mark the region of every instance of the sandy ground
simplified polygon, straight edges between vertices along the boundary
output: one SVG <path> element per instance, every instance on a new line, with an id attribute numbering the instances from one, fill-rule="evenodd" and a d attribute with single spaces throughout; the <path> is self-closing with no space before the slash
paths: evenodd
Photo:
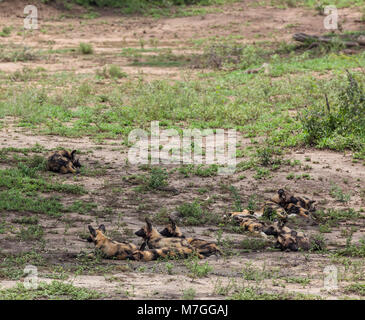
<path id="1" fill-rule="evenodd" d="M 46 258 L 48 265 L 40 268 L 41 279 L 52 281 L 43 277 L 53 267 L 74 268 L 80 264 L 76 258 L 82 251 L 91 252 L 93 246 L 79 236 L 86 232 L 88 224 L 104 223 L 115 240 L 127 240 L 139 243 L 133 233 L 142 226 L 144 216 L 165 209 L 172 212 L 180 204 L 198 199 L 207 205 L 208 209 L 217 214 L 223 214 L 232 209 L 232 198 L 221 185 L 234 185 L 246 204 L 250 195 L 255 194 L 262 200 L 270 198 L 279 187 L 285 187 L 294 192 L 317 200 L 319 208 L 353 208 L 358 210 L 364 207 L 364 186 L 365 171 L 362 162 L 354 163 L 351 154 L 309 149 L 292 150 L 285 158 L 301 160 L 302 166 L 293 168 L 287 167 L 273 173 L 270 178 L 263 180 L 253 180 L 254 172 L 245 172 L 246 178 L 240 179 L 241 172 L 228 177 L 199 177 L 181 178 L 178 173 L 170 174 L 169 184 L 179 191 L 177 195 L 166 192 L 136 193 L 133 184 L 122 177 L 145 173 L 140 168 L 126 164 L 127 150 L 119 141 L 108 140 L 99 145 L 89 138 L 73 139 L 56 136 L 41 136 L 12 125 L 12 119 L 4 119 L 5 126 L 0 131 L 0 147 L 30 147 L 37 143 L 49 149 L 63 147 L 82 150 L 81 161 L 88 168 L 98 165 L 105 169 L 100 175 L 67 176 L 58 177 L 61 181 L 82 185 L 89 191 L 87 195 L 70 197 L 62 200 L 67 205 L 77 199 L 97 203 L 100 208 L 111 208 L 119 214 L 98 216 L 97 211 L 84 214 L 68 213 L 58 220 L 43 218 L 39 221 L 45 229 L 46 250 L 41 254 Z M 192 41 L 218 35 L 223 38 L 232 35 L 242 36 L 238 41 L 249 43 L 265 40 L 290 40 L 294 32 L 323 33 L 323 17 L 305 9 L 293 8 L 282 10 L 274 8 L 255 8 L 247 1 L 229 6 L 218 7 L 221 12 L 198 16 L 175 18 L 122 17 L 109 12 L 101 17 L 80 22 L 79 18 L 60 18 L 61 10 L 39 4 L 40 20 L 40 29 L 30 33 L 24 34 L 13 31 L 11 37 L 1 39 L 1 44 L 24 44 L 40 50 L 76 48 L 79 42 L 93 42 L 95 55 L 82 57 L 72 52 L 65 54 L 56 54 L 46 61 L 16 62 L 0 63 L 0 70 L 8 73 L 27 67 L 43 67 L 49 73 L 57 71 L 74 71 L 78 73 L 90 73 L 110 63 L 117 64 L 133 78 L 142 75 L 147 79 L 175 79 L 192 76 L 192 71 L 178 68 L 144 67 L 131 66 L 130 60 L 119 54 L 123 48 L 130 47 L 140 48 L 141 38 L 146 43 L 145 48 L 154 48 L 152 39 L 158 39 L 158 48 L 170 48 L 177 52 L 196 52 L 200 49 L 192 46 Z M 326 299 L 338 299 L 345 295 L 343 289 L 355 279 L 364 282 L 364 265 L 359 258 L 353 258 L 349 266 L 327 254 L 262 250 L 246 252 L 238 244 L 252 235 L 224 232 L 223 238 L 234 253 L 224 258 L 211 257 L 206 261 L 214 269 L 204 278 L 193 278 L 183 261 L 172 261 L 173 267 L 169 274 L 165 262 L 145 263 L 102 260 L 95 271 L 67 278 L 75 285 L 94 289 L 106 294 L 107 299 L 181 299 L 186 289 L 194 288 L 197 299 L 225 298 L 240 288 L 256 286 L 263 292 L 293 292 L 318 295 Z M 324 236 L 331 252 L 345 245 L 346 237 L 340 232 L 356 225 L 357 230 L 352 237 L 354 242 L 363 237 L 365 226 L 363 220 L 343 222 Z M 0 3 L 0 20 L 2 26 L 10 25 L 16 30 L 20 30 L 22 23 L 22 2 L 14 1 L 10 8 L 8 2 Z M 0 247 L 3 253 L 25 252 L 35 245 L 30 242 L 18 242 L 13 235 L 0 234 Z M 340 281 L 338 290 L 328 292 L 323 288 L 324 268 L 333 264 L 337 265 Z M 218 226 L 184 227 L 185 232 L 197 237 L 217 241 Z M 344 9 L 339 12 L 345 30 L 356 30 L 360 14 L 350 9 Z M 336 184 L 346 193 L 351 193 L 351 199 L 346 205 L 337 201 L 330 196 L 331 184 Z M 285 179 L 289 173 L 301 174 L 307 172 L 303 165 L 311 165 L 310 173 L 311 179 L 298 181 Z M 318 233 L 318 227 L 303 222 L 300 227 L 309 234 Z M 0 278 L 0 287 L 7 288 L 13 286 L 15 281 Z M 311 281 L 307 284 L 291 282 L 290 278 L 307 278 Z M 15 218 L 15 213 L 7 213 L 6 221 Z M 75 8 L 72 14 L 84 13 L 83 9 Z M 208 192 L 204 194 L 199 193 L 200 188 L 207 188 Z M 242 145 L 249 143 L 242 138 Z M 255 276 L 249 277 L 250 271 Z"/>

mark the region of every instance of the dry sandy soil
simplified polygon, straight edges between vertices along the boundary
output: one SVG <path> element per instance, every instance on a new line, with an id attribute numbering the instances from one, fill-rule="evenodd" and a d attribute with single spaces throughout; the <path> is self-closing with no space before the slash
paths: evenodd
<path id="1" fill-rule="evenodd" d="M 169 175 L 169 185 L 177 189 L 177 194 L 165 191 L 138 193 L 134 191 L 135 185 L 123 177 L 145 173 L 139 168 L 126 164 L 127 150 L 119 141 L 107 140 L 100 144 L 89 138 L 73 139 L 56 136 L 42 136 L 12 125 L 12 119 L 6 119 L 0 133 L 0 147 L 29 147 L 37 143 L 49 149 L 61 146 L 82 151 L 81 161 L 88 168 L 98 167 L 103 169 L 96 175 L 66 176 L 56 177 L 61 181 L 84 186 L 88 191 L 87 195 L 70 197 L 62 200 L 66 205 L 78 200 L 97 203 L 99 208 L 111 208 L 119 214 L 98 216 L 98 211 L 85 214 L 68 213 L 58 220 L 42 218 L 40 222 L 45 231 L 46 246 L 42 253 L 49 264 L 39 270 L 42 280 L 52 281 L 42 276 L 60 265 L 66 270 L 86 264 L 77 260 L 80 252 L 91 252 L 93 246 L 79 236 L 87 231 L 87 224 L 104 223 L 113 239 L 140 242 L 133 233 L 141 227 L 145 215 L 158 213 L 163 208 L 173 212 L 178 205 L 200 199 L 211 212 L 222 215 L 232 209 L 232 196 L 223 186 L 234 185 L 246 205 L 250 195 L 256 194 L 261 202 L 271 197 L 279 187 L 285 187 L 293 192 L 317 200 L 319 208 L 364 208 L 364 184 L 365 172 L 363 164 L 353 162 L 352 154 L 306 149 L 294 150 L 284 157 L 311 165 L 310 180 L 287 180 L 288 173 L 307 173 L 303 165 L 274 172 L 268 180 L 253 180 L 254 173 L 245 172 L 246 178 L 240 179 L 241 173 L 228 176 L 182 178 L 177 171 Z M 26 66 L 46 68 L 46 72 L 63 71 L 92 72 L 110 63 L 116 64 L 134 78 L 143 76 L 145 80 L 191 78 L 195 71 L 178 68 L 131 66 L 128 58 L 117 54 L 123 46 L 140 48 L 140 39 L 144 39 L 147 48 L 151 46 L 151 39 L 158 39 L 158 47 L 180 52 L 192 52 L 192 40 L 214 36 L 241 35 L 240 41 L 254 43 L 260 34 L 260 40 L 268 39 L 289 40 L 294 32 L 323 33 L 322 17 L 306 9 L 293 8 L 284 10 L 273 8 L 256 8 L 245 2 L 219 8 L 220 12 L 197 16 L 178 18 L 163 18 L 129 17 L 116 15 L 111 11 L 104 12 L 97 19 L 59 18 L 65 11 L 39 4 L 40 30 L 25 35 L 13 32 L 10 38 L 1 38 L 2 43 L 23 43 L 41 50 L 75 48 L 79 42 L 92 42 L 95 49 L 95 55 L 82 57 L 73 53 L 52 55 L 50 60 L 13 63 L 0 63 L 0 71 L 13 72 Z M 335 258 L 330 254 L 346 244 L 344 231 L 356 226 L 352 241 L 357 242 L 365 233 L 364 219 L 342 223 L 324 235 L 330 253 L 281 252 L 277 250 L 243 250 L 240 246 L 242 240 L 252 238 L 250 234 L 225 231 L 222 236 L 225 247 L 232 254 L 222 257 L 211 257 L 206 260 L 213 269 L 207 276 L 195 279 L 182 261 L 172 261 L 173 267 L 169 273 L 165 262 L 147 263 L 101 260 L 93 272 L 74 275 L 71 271 L 67 280 L 74 284 L 103 292 L 109 299 L 181 299 L 188 288 L 194 288 L 196 299 L 224 299 L 235 291 L 246 286 L 257 287 L 259 292 L 279 293 L 286 292 L 318 295 L 326 299 L 337 299 L 345 297 L 362 298 L 356 295 L 346 294 L 343 289 L 355 280 L 365 281 L 364 266 L 360 258 L 352 258 L 350 262 Z M 8 2 L 0 3 L 0 24 L 20 28 L 22 24 L 22 2 L 15 1 L 11 7 Z M 11 234 L 0 234 L 0 246 L 3 253 L 23 252 L 34 248 L 34 242 L 18 242 Z M 339 290 L 327 291 L 323 288 L 324 267 L 335 264 L 339 269 Z M 183 227 L 185 233 L 217 242 L 219 227 L 214 225 L 205 227 Z M 340 13 L 346 30 L 356 29 L 359 14 L 344 8 Z M 329 193 L 333 183 L 352 195 L 348 203 L 337 202 Z M 300 221 L 300 228 L 309 234 L 318 234 L 318 226 Z M 9 288 L 17 282 L 7 279 L 0 279 L 0 287 Z M 11 221 L 17 214 L 7 213 L 6 220 Z M 71 14 L 82 14 L 84 9 L 76 8 Z M 242 138 L 242 145 L 251 143 Z M 207 189 L 206 193 L 199 193 L 200 189 Z"/>

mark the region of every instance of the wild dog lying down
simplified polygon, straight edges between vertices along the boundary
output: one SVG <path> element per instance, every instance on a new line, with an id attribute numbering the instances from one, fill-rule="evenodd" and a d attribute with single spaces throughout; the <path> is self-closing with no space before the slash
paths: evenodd
<path id="1" fill-rule="evenodd" d="M 62 151 L 56 151 L 49 155 L 47 162 L 47 170 L 64 174 L 69 173 L 78 173 L 81 166 L 79 159 L 75 159 L 75 157 L 76 149 L 71 152 L 64 150 L 60 150 Z"/>
<path id="2" fill-rule="evenodd" d="M 198 258 L 204 258 L 204 256 L 197 252 L 195 248 L 188 243 L 185 239 L 181 238 L 173 237 L 169 238 L 163 237 L 161 235 L 152 225 L 151 221 L 146 217 L 146 225 L 138 231 L 134 233 L 137 234 L 136 235 L 143 238 L 144 242 L 141 247 L 142 250 L 147 244 L 150 249 L 167 249 L 175 252 L 177 256 L 186 257 L 192 254 L 197 253 Z"/>
<path id="3" fill-rule="evenodd" d="M 264 218 L 271 221 L 280 221 L 278 220 L 285 222 L 287 221 L 288 214 L 286 213 L 285 209 L 276 203 L 271 201 L 267 201 L 263 206 L 260 211 L 260 215 Z"/>
<path id="4" fill-rule="evenodd" d="M 258 216 L 252 213 L 248 210 L 244 210 L 241 212 L 232 212 L 228 213 L 228 218 L 237 222 L 238 222 L 241 227 L 246 231 L 248 231 L 252 233 L 258 233 L 258 234 L 262 233 L 266 226 L 264 222 L 259 220 Z"/>
<path id="5" fill-rule="evenodd" d="M 307 252 L 311 247 L 309 238 L 302 232 L 297 232 L 285 226 L 280 222 L 275 222 L 267 228 L 264 232 L 268 235 L 273 235 L 277 241 L 275 246 L 279 248 L 283 251 L 285 250 L 298 251 L 299 248 Z"/>
<path id="6" fill-rule="evenodd" d="M 214 254 L 218 254 L 216 253 L 222 254 L 222 252 L 217 246 L 215 243 L 206 241 L 201 239 L 191 238 L 186 238 L 183 234 L 180 229 L 176 224 L 174 220 L 170 217 L 169 218 L 169 222 L 165 229 L 159 232 L 162 236 L 170 238 L 171 237 L 182 238 L 186 240 L 190 245 L 196 249 L 198 253 L 203 255 L 207 257 Z"/>
<path id="7" fill-rule="evenodd" d="M 118 242 L 113 241 L 106 237 L 105 234 L 106 230 L 104 225 L 100 225 L 96 231 L 92 226 L 88 226 L 90 232 L 90 236 L 87 240 L 94 243 L 96 248 L 100 250 L 106 258 L 114 258 L 120 260 L 126 260 L 126 259 L 142 261 L 150 261 L 155 260 L 176 255 L 176 253 L 168 249 L 161 249 L 143 250 L 145 251 L 138 250 L 137 246 L 132 243 Z"/>
<path id="8" fill-rule="evenodd" d="M 89 224 L 88 228 L 90 232 L 90 236 L 87 240 L 95 244 L 95 248 L 100 250 L 104 254 L 106 258 L 115 258 L 119 260 L 133 259 L 133 254 L 138 248 L 133 243 L 115 242 L 111 240 L 107 237 L 105 235 L 106 230 L 104 225 L 102 224 L 96 230 L 91 226 Z"/>
<path id="9" fill-rule="evenodd" d="M 304 217 L 309 218 L 310 216 L 310 212 L 314 212 L 315 208 L 314 203 L 317 201 L 303 197 L 295 196 L 289 193 L 283 189 L 279 189 L 277 193 L 271 200 L 285 209 L 288 214 L 297 214 Z"/>

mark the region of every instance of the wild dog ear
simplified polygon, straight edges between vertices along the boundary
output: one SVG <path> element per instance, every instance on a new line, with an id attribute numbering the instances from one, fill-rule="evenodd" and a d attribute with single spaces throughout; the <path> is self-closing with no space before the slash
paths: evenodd
<path id="1" fill-rule="evenodd" d="M 90 232 L 90 234 L 94 237 L 96 237 L 96 230 L 90 225 L 89 224 L 88 228 Z"/>
<path id="2" fill-rule="evenodd" d="M 174 220 L 170 217 L 169 216 L 169 220 L 174 231 L 175 229 L 176 231 L 176 224 Z"/>
<path id="3" fill-rule="evenodd" d="M 73 150 L 71 153 L 71 159 L 74 159 L 74 156 L 76 152 L 76 150 Z"/>
<path id="4" fill-rule="evenodd" d="M 283 196 L 285 193 L 284 189 L 279 189 L 278 192 L 279 196 Z"/>
<path id="5" fill-rule="evenodd" d="M 102 231 L 104 234 L 106 231 L 106 229 L 104 224 L 100 224 L 102 225 L 99 225 L 98 230 Z"/>
<path id="6" fill-rule="evenodd" d="M 145 220 L 147 225 L 147 231 L 150 232 L 152 231 L 152 224 L 150 220 L 148 219 L 150 218 L 146 218 Z"/>

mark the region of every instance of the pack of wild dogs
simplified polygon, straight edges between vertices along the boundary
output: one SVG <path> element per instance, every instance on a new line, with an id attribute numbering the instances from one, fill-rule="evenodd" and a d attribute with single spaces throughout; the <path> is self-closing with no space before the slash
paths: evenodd
<path id="1" fill-rule="evenodd" d="M 196 238 L 186 237 L 177 225 L 175 220 L 169 217 L 169 222 L 163 230 L 159 231 L 153 226 L 151 220 L 146 217 L 146 224 L 134 234 L 143 239 L 140 247 L 132 243 L 114 241 L 106 236 L 106 227 L 102 224 L 96 229 L 89 225 L 88 227 L 90 234 L 87 240 L 95 244 L 95 248 L 106 258 L 111 258 L 123 260 L 151 261 L 161 258 L 185 258 L 194 254 L 201 259 L 214 255 L 221 255 L 222 253 L 216 243 Z M 312 221 L 315 210 L 314 201 L 306 198 L 293 195 L 283 189 L 279 189 L 276 195 L 266 202 L 259 211 L 244 210 L 240 212 L 230 212 L 224 218 L 238 225 L 243 229 L 253 234 L 265 237 L 272 236 L 274 240 L 274 246 L 284 251 L 310 250 L 312 246 L 312 240 L 302 232 L 298 232 L 289 228 L 286 224 L 289 216 L 296 215 Z M 79 173 L 81 166 L 79 159 L 75 158 L 76 151 L 61 150 L 51 153 L 47 160 L 47 170 L 64 174 L 69 173 Z"/>

